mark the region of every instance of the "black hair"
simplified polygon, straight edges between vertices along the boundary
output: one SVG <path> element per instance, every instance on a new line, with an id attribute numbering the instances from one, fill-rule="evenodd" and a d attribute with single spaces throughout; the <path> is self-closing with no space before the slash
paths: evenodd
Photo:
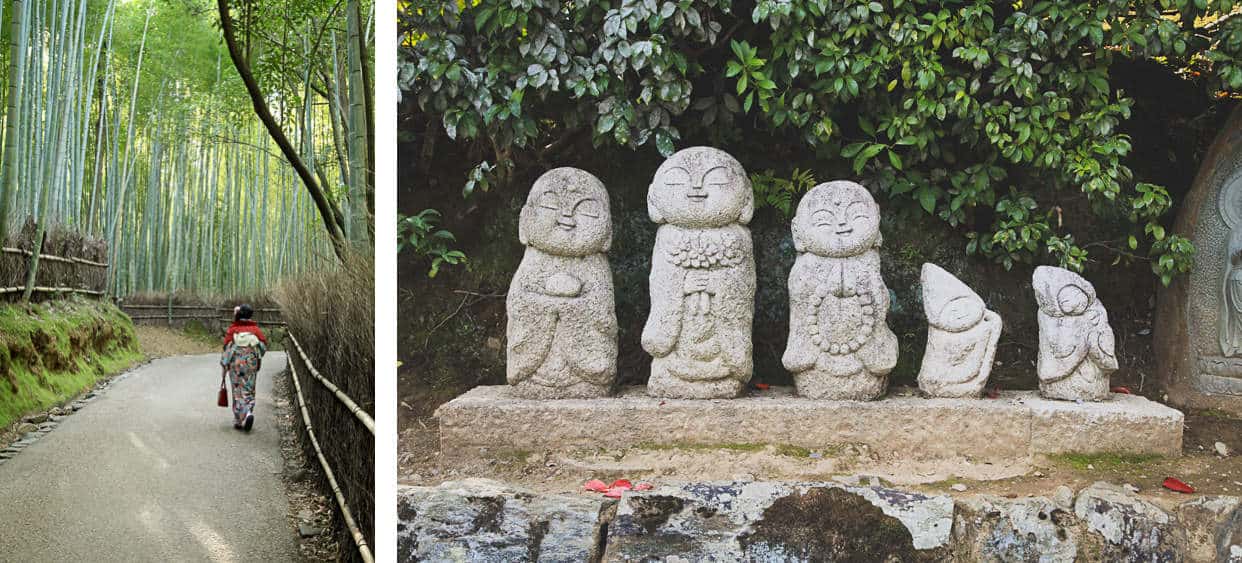
<path id="1" fill-rule="evenodd" d="M 240 304 L 235 314 L 235 321 L 242 320 L 247 320 L 252 318 L 254 312 L 252 307 L 248 304 Z"/>

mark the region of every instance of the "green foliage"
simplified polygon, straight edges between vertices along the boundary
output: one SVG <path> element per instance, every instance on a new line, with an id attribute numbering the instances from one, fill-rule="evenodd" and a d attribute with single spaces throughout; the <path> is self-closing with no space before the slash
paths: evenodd
<path id="1" fill-rule="evenodd" d="M 872 188 L 967 233 L 967 248 L 1007 266 L 1049 259 L 1075 269 L 1092 259 L 1086 249 L 1097 246 L 1127 259 L 1148 258 L 1163 281 L 1189 267 L 1192 248 L 1156 229 L 1173 203 L 1165 187 L 1139 182 L 1124 162 L 1131 150 L 1130 139 L 1117 129 L 1135 103 L 1109 81 L 1112 67 L 1121 60 L 1150 60 L 1205 88 L 1204 96 L 1242 91 L 1242 21 L 1230 0 L 1161 0 L 1157 2 L 1072 2 L 996 3 L 981 1 L 760 0 L 739 14 L 730 0 L 685 1 L 647 0 L 604 1 L 516 0 L 447 3 L 413 0 L 399 13 L 405 48 L 400 59 L 399 85 L 426 113 L 441 116 L 450 138 L 496 154 L 494 162 L 538 162 L 540 148 L 587 129 L 596 147 L 638 150 L 652 146 L 663 156 L 672 153 L 681 139 L 692 137 L 722 144 L 756 134 L 788 141 L 825 159 L 838 159 Z M 1122 227 L 1115 240 L 1080 244 L 1070 233 L 1077 225 L 1064 225 L 1060 206 L 1069 202 Z M 1123 249 L 1130 240 L 1147 248 L 1147 257 Z M 493 171 L 475 168 L 473 183 Z"/>
<path id="2" fill-rule="evenodd" d="M 754 195 L 756 210 L 766 207 L 771 207 L 781 212 L 786 219 L 791 218 L 794 210 L 793 204 L 796 198 L 810 190 L 818 183 L 812 171 L 795 168 L 788 179 L 776 176 L 774 171 L 769 169 L 758 173 L 751 173 L 750 178 Z"/>
<path id="3" fill-rule="evenodd" d="M 456 241 L 455 236 L 450 232 L 436 227 L 441 214 L 433 209 L 425 209 L 414 216 L 398 216 L 398 252 L 404 251 L 407 247 L 412 248 L 415 254 L 431 260 L 428 276 L 434 278 L 443 264 L 457 265 L 466 262 L 466 256 L 462 251 L 450 249 L 450 245 Z"/>

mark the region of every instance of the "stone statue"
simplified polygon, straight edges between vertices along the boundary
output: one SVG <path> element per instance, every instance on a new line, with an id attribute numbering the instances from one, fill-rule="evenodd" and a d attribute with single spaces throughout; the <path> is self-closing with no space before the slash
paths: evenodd
<path id="1" fill-rule="evenodd" d="M 1033 283 L 1039 309 L 1038 318 L 1040 344 L 1037 369 L 1040 382 L 1041 395 L 1050 399 L 1100 401 L 1110 397 L 1109 374 L 1119 368 L 1115 353 L 1114 334 L 1108 322 L 1107 314 L 1092 285 L 1076 273 L 1060 268 L 1040 265 L 1034 272 Z"/>
<path id="2" fill-rule="evenodd" d="M 1218 325 L 1218 338 L 1222 355 L 1227 358 L 1242 356 L 1242 227 L 1242 181 L 1234 181 L 1223 188 L 1218 199 L 1218 208 L 1229 234 L 1225 248 L 1225 260 Z"/>
<path id="3" fill-rule="evenodd" d="M 602 182 L 588 172 L 563 166 L 549 171 L 536 180 L 519 217 L 519 240 L 527 247 L 507 294 L 507 379 L 519 396 L 530 398 L 582 398 L 606 396 L 612 393 L 616 371 L 618 326 L 615 314 L 612 276 L 606 255 L 612 235 L 608 195 Z"/>
<path id="4" fill-rule="evenodd" d="M 674 398 L 732 398 L 741 394 L 752 375 L 752 345 L 751 336 L 756 278 L 751 237 L 747 225 L 753 215 L 753 191 L 742 165 L 730 155 L 715 148 L 693 147 L 676 152 L 659 167 L 647 194 L 650 219 L 660 224 L 654 245 L 650 283 L 651 311 L 641 337 L 642 347 L 653 356 L 648 392 L 651 396 Z"/>
<path id="5" fill-rule="evenodd" d="M 869 192 L 861 185 L 846 180 L 817 185 L 805 195 L 799 205 L 791 227 L 798 256 L 789 276 L 790 312 L 790 333 L 782 364 L 793 374 L 798 395 L 819 399 L 873 400 L 885 394 L 889 373 L 896 364 L 898 350 L 896 337 L 886 324 L 890 295 L 881 275 L 878 249 L 881 243 L 879 208 Z"/>
<path id="6" fill-rule="evenodd" d="M 982 299 L 966 285 L 945 270 L 931 263 L 923 263 L 921 281 L 924 308 L 929 324 L 927 342 L 918 379 L 920 389 L 931 397 L 981 397 L 992 366 L 1002 326 L 1000 315 L 986 308 Z"/>

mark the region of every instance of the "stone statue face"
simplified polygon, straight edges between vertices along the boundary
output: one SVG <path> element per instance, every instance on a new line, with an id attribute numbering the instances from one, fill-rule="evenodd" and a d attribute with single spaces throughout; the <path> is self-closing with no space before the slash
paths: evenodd
<path id="1" fill-rule="evenodd" d="M 730 155 L 718 149 L 707 147 L 691 147 L 678 152 L 667 159 L 658 169 L 648 192 L 649 215 L 654 222 L 690 227 L 719 227 L 736 223 L 747 224 L 753 214 L 753 194 L 750 182 L 740 163 Z"/>
<path id="2" fill-rule="evenodd" d="M 1057 301 L 1058 307 L 1063 314 L 1070 316 L 1076 316 L 1084 313 L 1090 304 L 1090 297 L 1083 289 L 1075 285 L 1067 285 L 1059 290 L 1057 294 Z"/>
<path id="3" fill-rule="evenodd" d="M 939 328 L 951 332 L 961 332 L 977 325 L 983 316 L 985 308 L 982 302 L 973 296 L 959 296 L 946 303 L 938 313 L 933 324 Z"/>
<path id="4" fill-rule="evenodd" d="M 578 169 L 563 167 L 548 171 L 536 180 L 520 215 L 519 226 L 519 239 L 524 244 L 555 255 L 584 256 L 608 251 L 612 232 L 608 196 L 602 182 L 589 173 Z"/>
<path id="5" fill-rule="evenodd" d="M 846 181 L 836 181 L 816 186 L 800 202 L 793 224 L 793 234 L 795 245 L 799 251 L 834 257 L 854 256 L 877 246 L 880 240 L 879 223 L 879 208 L 869 192 L 861 185 Z"/>
<path id="6" fill-rule="evenodd" d="M 1077 316 L 1086 312 L 1097 299 L 1093 286 L 1078 274 L 1064 269 L 1047 266 L 1040 266 L 1035 269 L 1032 279 L 1036 300 L 1042 312 L 1053 317 Z"/>

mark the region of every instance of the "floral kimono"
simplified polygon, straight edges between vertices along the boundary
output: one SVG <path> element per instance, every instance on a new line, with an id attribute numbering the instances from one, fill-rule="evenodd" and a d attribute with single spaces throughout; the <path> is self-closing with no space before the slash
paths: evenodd
<path id="1" fill-rule="evenodd" d="M 221 364 L 227 371 L 232 391 L 232 409 L 235 427 L 242 427 L 252 414 L 255 403 L 255 387 L 262 357 L 266 351 L 266 343 L 261 331 L 253 323 L 239 326 L 244 330 L 234 330 L 240 325 L 235 322 L 226 335 L 224 351 L 221 358 Z M 253 331 L 244 329 L 253 327 Z"/>

